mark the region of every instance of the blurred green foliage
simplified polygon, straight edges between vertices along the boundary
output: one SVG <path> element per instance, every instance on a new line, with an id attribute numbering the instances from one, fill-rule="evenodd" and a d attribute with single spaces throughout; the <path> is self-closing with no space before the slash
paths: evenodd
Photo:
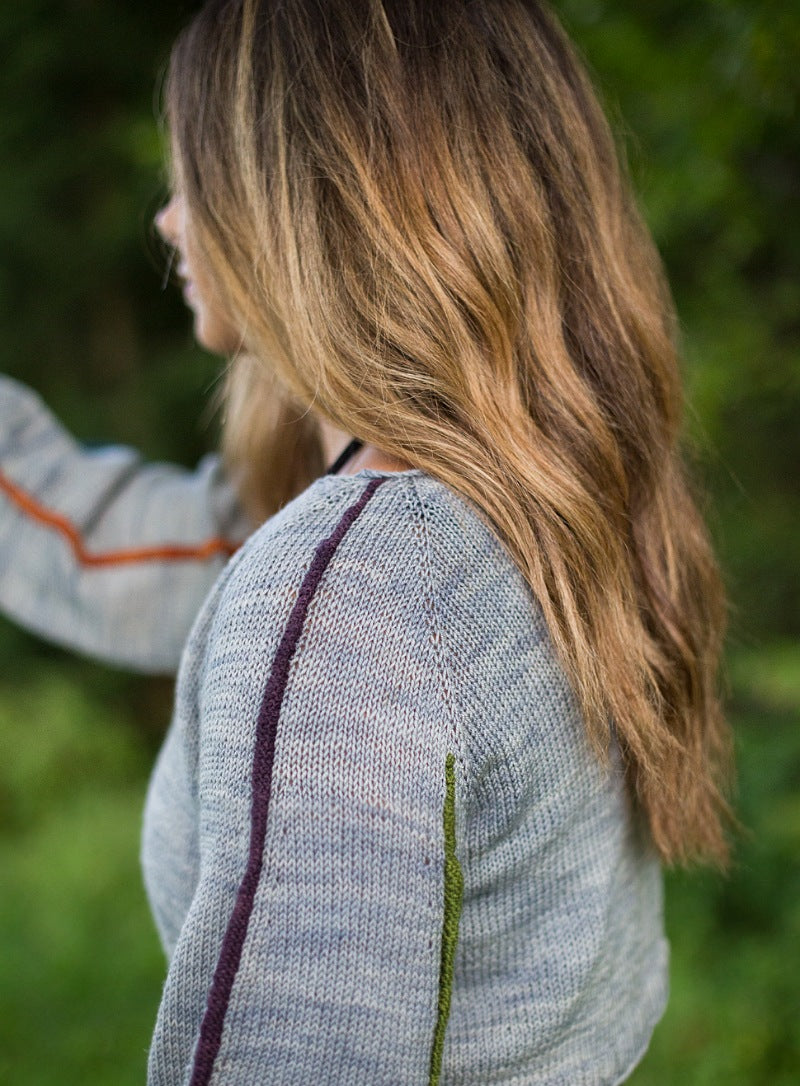
<path id="1" fill-rule="evenodd" d="M 178 292 L 161 290 L 166 264 L 152 227 L 152 218 L 165 196 L 162 137 L 157 119 L 158 91 L 171 41 L 192 5 L 100 2 L 96 0 L 24 0 L 0 9 L 0 157 L 0 323 L 3 329 L 0 369 L 34 385 L 84 440 L 132 442 L 152 456 L 192 460 L 213 441 L 198 425 L 200 399 L 220 366 L 194 346 Z"/>
<path id="2" fill-rule="evenodd" d="M 728 1084 L 787 1086 L 800 1080 L 800 985 L 793 967 L 800 938 L 800 583 L 798 576 L 800 425 L 800 125 L 800 7 L 775 0 L 649 0 L 560 0 L 555 6 L 584 54 L 606 102 L 672 282 L 682 325 L 687 395 L 687 431 L 733 606 L 727 667 L 740 764 L 739 814 L 746 827 L 731 877 L 697 873 L 668 878 L 667 923 L 674 950 L 671 1005 L 631 1083 L 641 1086 Z M 125 0 L 22 0 L 0 7 L 0 368 L 35 386 L 80 439 L 133 443 L 150 456 L 192 463 L 217 440 L 204 407 L 221 363 L 195 348 L 178 292 L 161 289 L 165 266 L 149 224 L 164 195 L 156 91 L 171 39 L 194 5 Z M 0 647 L 7 663 L 0 695 L 0 862 L 4 875 L 0 909 L 0 1082 L 23 1086 L 140 1082 L 164 967 L 145 905 L 137 864 L 140 811 L 149 765 L 170 712 L 170 686 L 71 658 L 1 622 Z"/>

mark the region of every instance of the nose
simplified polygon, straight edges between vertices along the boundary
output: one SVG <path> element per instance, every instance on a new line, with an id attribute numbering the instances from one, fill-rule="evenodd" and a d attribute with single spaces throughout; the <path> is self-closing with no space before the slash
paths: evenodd
<path id="1" fill-rule="evenodd" d="M 154 219 L 154 223 L 158 232 L 167 244 L 177 246 L 180 233 L 180 202 L 178 197 L 172 196 L 167 204 L 158 211 Z"/>

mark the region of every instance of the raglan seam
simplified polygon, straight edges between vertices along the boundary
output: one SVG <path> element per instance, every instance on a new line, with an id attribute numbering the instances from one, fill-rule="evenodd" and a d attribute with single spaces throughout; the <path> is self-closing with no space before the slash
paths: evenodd
<path id="1" fill-rule="evenodd" d="M 457 810 L 460 805 L 463 819 L 466 813 L 466 795 L 458 797 L 457 778 L 453 763 L 461 764 L 461 780 L 466 781 L 467 770 L 463 728 L 452 693 L 451 677 L 444 657 L 445 646 L 433 576 L 430 548 L 430 534 L 425 513 L 425 504 L 414 482 L 411 478 L 411 492 L 417 503 L 421 528 L 420 547 L 425 587 L 430 599 L 430 609 L 423 605 L 423 611 L 429 626 L 436 668 L 447 712 L 450 718 L 454 751 L 447 749 L 443 771 L 445 779 L 443 859 L 443 884 L 444 900 L 440 952 L 436 1023 L 433 1031 L 428 1086 L 439 1086 L 452 1001 L 453 968 L 458 944 L 458 931 L 463 902 L 463 870 L 457 851 Z M 461 837 L 465 842 L 466 835 L 462 826 Z"/>
<path id="2" fill-rule="evenodd" d="M 436 669 L 441 685 L 443 697 L 451 723 L 451 734 L 457 750 L 457 759 L 461 767 L 462 780 L 469 784 L 470 777 L 463 723 L 460 719 L 453 694 L 452 677 L 445 658 L 446 648 L 442 627 L 437 595 L 434 584 L 430 551 L 430 534 L 425 513 L 425 506 L 414 479 L 409 477 L 410 488 L 417 503 L 419 521 L 422 527 L 422 533 L 420 541 L 422 573 L 431 603 L 430 613 L 423 606 L 432 636 L 433 652 L 436 662 Z M 409 502 L 409 508 L 413 518 L 414 514 Z M 465 808 L 463 795 L 461 806 Z"/>

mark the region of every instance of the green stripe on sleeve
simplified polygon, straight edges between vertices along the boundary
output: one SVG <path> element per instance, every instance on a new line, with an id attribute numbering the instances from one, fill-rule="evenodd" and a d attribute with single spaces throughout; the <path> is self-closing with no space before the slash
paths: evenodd
<path id="1" fill-rule="evenodd" d="M 438 1013 L 432 1048 L 429 1086 L 437 1086 L 440 1075 L 444 1041 L 451 1000 L 453 970 L 463 892 L 463 878 L 460 865 L 455 852 L 455 757 L 451 752 L 446 755 L 445 770 L 446 792 L 443 813 L 444 845 L 445 854 L 444 869 L 444 913 L 441 948 L 438 1005 Z"/>

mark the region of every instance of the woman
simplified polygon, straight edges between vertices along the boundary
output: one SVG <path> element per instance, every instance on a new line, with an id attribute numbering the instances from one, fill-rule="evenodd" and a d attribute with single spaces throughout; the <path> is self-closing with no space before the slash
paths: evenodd
<path id="1" fill-rule="evenodd" d="M 198 615 L 181 659 L 175 713 L 150 784 L 142 848 L 146 883 L 169 966 L 150 1053 L 149 1083 L 426 1083 L 609 1084 L 623 1081 L 641 1057 L 667 1000 L 667 948 L 661 918 L 661 864 L 697 859 L 724 865 L 728 734 L 715 686 L 724 624 L 724 597 L 706 534 L 684 479 L 679 446 L 682 399 L 669 295 L 588 80 L 553 17 L 535 0 L 210 0 L 175 44 L 167 87 L 174 192 L 157 225 L 174 248 L 199 341 L 232 358 L 225 436 L 227 463 L 255 523 L 269 515 L 225 567 Z"/>

